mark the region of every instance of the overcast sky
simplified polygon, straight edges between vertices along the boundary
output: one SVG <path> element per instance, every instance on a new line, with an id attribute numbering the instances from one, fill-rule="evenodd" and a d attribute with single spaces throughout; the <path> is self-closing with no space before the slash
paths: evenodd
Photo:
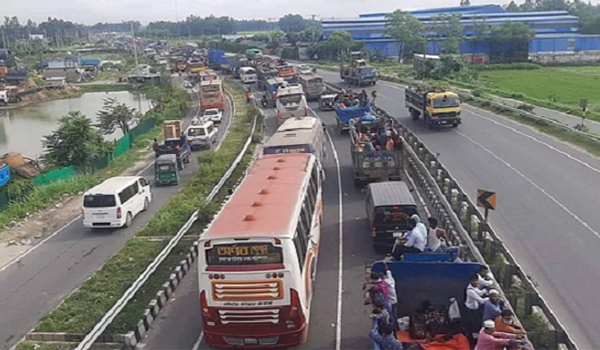
<path id="1" fill-rule="evenodd" d="M 191 14 L 204 17 L 212 14 L 216 16 L 229 16 L 240 19 L 261 19 L 278 18 L 289 13 L 297 13 L 307 17 L 313 15 L 324 18 L 339 17 L 353 17 L 362 13 L 385 12 L 400 8 L 405 9 L 413 9 L 452 6 L 458 6 L 461 0 L 300 0 L 146 0 L 64 0 L 60 1 L 42 0 L 3 0 L 2 5 L 2 15 L 17 16 L 23 22 L 30 18 L 38 23 L 45 20 L 50 16 L 64 19 L 79 23 L 92 24 L 99 22 L 118 22 L 131 19 L 140 21 L 145 24 L 152 21 L 161 20 L 169 20 L 174 21 L 177 17 L 181 20 Z M 483 0 L 472 0 L 472 4 L 487 4 L 491 2 Z M 503 0 L 502 4 L 507 3 L 511 0 Z"/>

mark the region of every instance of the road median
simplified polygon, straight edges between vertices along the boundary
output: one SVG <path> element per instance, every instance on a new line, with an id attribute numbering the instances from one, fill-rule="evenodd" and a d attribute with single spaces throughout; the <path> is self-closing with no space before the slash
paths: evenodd
<path id="1" fill-rule="evenodd" d="M 237 183 L 251 160 L 255 142 L 251 142 L 248 147 L 244 147 L 246 140 L 258 141 L 260 139 L 251 135 L 258 109 L 246 104 L 243 97 L 244 92 L 228 84 L 227 89 L 232 93 L 236 107 L 236 112 L 232 119 L 230 128 L 218 151 L 208 151 L 199 156 L 199 169 L 178 194 L 154 216 L 150 223 L 128 242 L 124 248 L 112 258 L 77 290 L 70 295 L 63 303 L 40 321 L 33 331 L 26 336 L 27 340 L 18 344 L 18 349 L 26 349 L 37 344 L 39 350 L 52 346 L 49 342 L 80 342 L 99 320 L 115 303 L 156 257 L 169 241 L 190 218 L 191 214 L 198 211 L 198 217 L 194 224 L 196 231 L 207 225 L 218 210 L 228 188 Z M 136 328 L 149 304 L 172 274 L 181 275 L 181 261 L 188 259 L 192 245 L 191 240 L 181 240 L 166 258 L 111 323 L 97 342 L 123 342 L 124 334 Z M 213 201 L 208 204 L 205 199 L 217 183 L 221 186 Z M 230 169 L 238 158 L 240 160 L 234 168 Z"/>

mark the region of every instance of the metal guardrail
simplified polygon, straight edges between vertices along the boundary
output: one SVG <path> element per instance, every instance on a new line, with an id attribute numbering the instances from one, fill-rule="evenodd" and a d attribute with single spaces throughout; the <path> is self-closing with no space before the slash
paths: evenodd
<path id="1" fill-rule="evenodd" d="M 102 334 L 114 319 L 123 309 L 166 258 L 198 218 L 199 210 L 192 214 L 188 220 L 166 246 L 129 288 L 123 295 L 85 337 L 74 350 L 88 350 Z M 231 175 L 244 156 L 253 138 L 259 114 L 258 112 L 254 119 L 250 134 L 242 149 L 227 171 L 220 180 L 213 188 L 207 197 L 205 201 L 211 201 L 221 189 L 224 184 Z"/>
<path id="2" fill-rule="evenodd" d="M 537 314 L 546 319 L 549 325 L 548 340 L 536 339 L 536 335 L 529 332 L 528 337 L 535 343 L 546 342 L 549 349 L 556 349 L 562 346 L 570 350 L 576 350 L 577 346 L 567 333 L 565 329 L 535 286 L 489 224 L 485 222 L 484 217 L 471 200 L 469 196 L 451 176 L 447 169 L 438 161 L 436 156 L 407 128 L 395 118 L 382 109 L 375 106 L 371 109 L 377 115 L 394 121 L 406 143 L 410 147 L 406 147 L 409 160 L 408 170 L 416 181 L 423 187 L 432 206 L 439 217 L 441 222 L 445 222 L 446 230 L 458 236 L 460 243 L 467 245 L 476 260 L 485 263 L 484 255 L 481 251 L 495 257 L 498 253 L 503 257 L 502 266 L 491 266 L 491 268 L 500 278 L 499 284 L 505 292 L 501 292 L 514 311 L 519 305 L 519 295 L 515 292 L 513 287 L 520 287 L 525 289 L 524 294 L 523 308 L 525 315 Z M 340 91 L 340 87 L 333 84 L 327 83 L 328 87 L 335 91 Z"/>

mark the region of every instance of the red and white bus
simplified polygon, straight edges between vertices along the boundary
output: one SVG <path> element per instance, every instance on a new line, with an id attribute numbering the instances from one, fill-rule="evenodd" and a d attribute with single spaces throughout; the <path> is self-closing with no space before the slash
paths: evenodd
<path id="1" fill-rule="evenodd" d="M 322 223 L 322 193 L 319 167 L 314 155 L 297 153 L 265 155 L 254 162 L 243 181 L 201 238 L 199 244 L 198 271 L 204 339 L 209 346 L 221 348 L 285 348 L 297 346 L 305 342 L 307 335 Z"/>

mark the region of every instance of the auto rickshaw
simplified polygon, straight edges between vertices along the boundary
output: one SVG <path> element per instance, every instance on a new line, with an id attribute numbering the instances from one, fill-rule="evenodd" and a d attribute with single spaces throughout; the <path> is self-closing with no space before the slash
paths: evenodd
<path id="1" fill-rule="evenodd" d="M 319 98 L 318 105 L 319 103 L 319 109 L 322 111 L 330 111 L 334 110 L 335 102 L 335 98 L 338 96 L 334 94 L 324 94 L 326 95 L 321 95 Z"/>
<path id="2" fill-rule="evenodd" d="M 157 186 L 164 185 L 177 185 L 179 182 L 179 174 L 177 156 L 174 154 L 162 154 L 156 158 L 154 166 L 155 170 L 155 183 Z"/>

